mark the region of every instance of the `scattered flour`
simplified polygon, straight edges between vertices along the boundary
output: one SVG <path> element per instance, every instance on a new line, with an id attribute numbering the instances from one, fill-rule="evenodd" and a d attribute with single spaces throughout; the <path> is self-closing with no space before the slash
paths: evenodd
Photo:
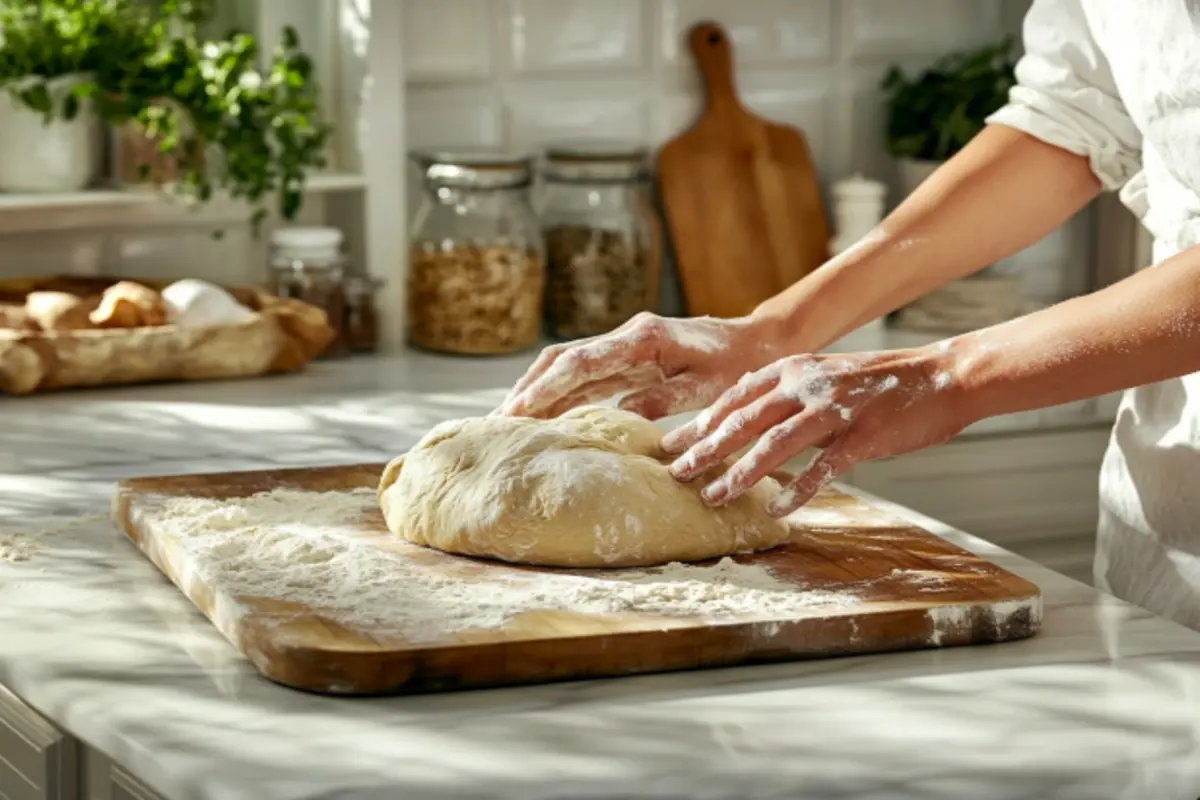
<path id="1" fill-rule="evenodd" d="M 44 519 L 13 526 L 0 522 L 0 562 L 17 563 L 27 562 L 39 555 L 54 537 L 90 526 L 107 519 L 107 515 L 95 514 L 68 518 L 57 517 Z"/>
<path id="2" fill-rule="evenodd" d="M 613 572 L 553 572 L 493 567 L 486 579 L 479 573 L 433 570 L 421 562 L 378 547 L 370 538 L 376 536 L 378 507 L 374 489 L 321 493 L 279 489 L 238 500 L 162 497 L 141 513 L 141 521 L 178 539 L 195 574 L 183 576 L 184 582 L 198 578 L 226 597 L 257 597 L 300 602 L 351 629 L 400 635 L 414 642 L 431 641 L 470 629 L 497 629 L 524 612 L 543 610 L 600 613 L 632 612 L 720 619 L 748 615 L 794 618 L 833 608 L 848 608 L 862 602 L 855 594 L 812 591 L 781 581 L 762 566 L 739 564 L 727 558 L 709 567 L 675 564 L 656 569 Z"/>
<path id="3" fill-rule="evenodd" d="M 665 327 L 667 337 L 680 346 L 695 351 L 707 353 L 716 352 L 727 346 L 729 339 L 728 333 L 729 323 L 722 323 L 711 315 L 688 319 L 664 318 L 662 321 Z"/>
<path id="4" fill-rule="evenodd" d="M 544 486 L 558 489 L 551 497 L 546 498 L 549 504 L 564 506 L 583 501 L 586 493 L 598 491 L 603 487 L 606 492 L 614 492 L 629 479 L 622 456 L 615 453 L 601 450 L 577 449 L 564 450 L 547 448 L 538 452 L 526 463 L 522 472 L 526 479 L 546 479 Z"/>
<path id="5" fill-rule="evenodd" d="M 811 410 L 832 407 L 833 382 L 821 362 L 804 360 L 797 365 L 788 365 L 783 368 L 779 380 L 779 389 L 782 394 L 797 401 Z"/>
<path id="6" fill-rule="evenodd" d="M 892 570 L 891 577 L 904 579 L 908 583 L 916 584 L 927 589 L 933 589 L 947 585 L 950 581 L 945 573 L 932 570 L 916 570 L 897 568 Z"/>

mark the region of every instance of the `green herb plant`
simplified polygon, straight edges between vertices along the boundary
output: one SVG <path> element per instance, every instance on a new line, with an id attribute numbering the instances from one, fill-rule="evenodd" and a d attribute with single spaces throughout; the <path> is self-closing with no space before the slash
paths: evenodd
<path id="1" fill-rule="evenodd" d="M 162 0 L 156 4 L 126 0 L 0 0 L 0 83 L 18 103 L 44 115 L 47 122 L 75 117 L 82 99 L 90 99 L 102 120 L 117 126 L 133 122 L 157 145 L 158 153 L 173 166 L 177 179 L 172 189 L 199 203 L 208 202 L 218 189 L 251 205 L 255 229 L 267 214 L 266 200 L 273 195 L 282 218 L 292 220 L 301 208 L 306 174 L 325 165 L 324 150 L 330 129 L 320 121 L 313 66 L 293 29 L 287 28 L 264 69 L 259 70 L 260 52 L 256 36 L 238 31 L 212 41 L 200 38 L 196 29 L 213 14 L 213 0 Z M 67 74 L 81 76 L 59 103 L 47 84 Z M 152 165 L 139 164 L 139 173 L 147 175 Z"/>
<path id="2" fill-rule="evenodd" d="M 942 161 L 954 155 L 983 128 L 987 117 L 1006 103 L 1009 90 L 1015 83 L 1014 71 L 1016 58 L 1013 38 L 1006 39 L 974 50 L 948 54 L 914 77 L 910 77 L 896 65 L 889 69 L 880 85 L 887 97 L 887 144 L 893 156 L 932 161 Z"/>

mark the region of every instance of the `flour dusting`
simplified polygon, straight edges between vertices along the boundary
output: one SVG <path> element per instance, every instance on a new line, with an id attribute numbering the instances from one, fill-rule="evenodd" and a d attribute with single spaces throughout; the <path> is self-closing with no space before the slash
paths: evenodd
<path id="1" fill-rule="evenodd" d="M 808 590 L 780 580 L 763 566 L 739 564 L 728 557 L 711 566 L 672 564 L 662 568 L 599 573 L 533 571 L 493 566 L 488 581 L 449 577 L 371 542 L 378 529 L 376 496 L 373 489 L 323 493 L 278 489 L 239 500 L 162 497 L 142 515 L 155 529 L 178 539 L 195 574 L 184 579 L 199 578 L 226 597 L 259 597 L 301 603 L 347 627 L 367 632 L 396 634 L 414 642 L 433 641 L 471 629 L 496 629 L 526 611 L 551 610 L 598 614 L 624 612 L 723 619 L 747 615 L 794 618 L 832 609 L 853 607 L 862 601 L 856 594 Z"/>
<path id="2" fill-rule="evenodd" d="M 1005 627 L 1018 615 L 1027 614 L 1031 625 L 1040 625 L 1043 609 L 1042 597 L 1040 595 L 1033 597 L 999 602 L 984 606 L 978 606 L 966 604 L 933 606 L 927 609 L 926 614 L 931 623 L 931 631 L 928 640 L 931 645 L 938 646 L 944 643 L 947 637 L 960 633 L 967 627 L 981 618 L 989 624 L 994 635 L 999 636 Z"/>
<path id="3" fill-rule="evenodd" d="M 696 318 L 684 319 L 666 318 L 662 320 L 668 338 L 680 346 L 692 350 L 707 353 L 717 352 L 728 344 L 729 339 L 726 329 L 728 323 L 723 324 L 711 315 Z"/>
<path id="4" fill-rule="evenodd" d="M 614 490 L 628 479 L 628 472 L 624 468 L 622 455 L 602 450 L 577 448 L 573 449 L 556 449 L 548 448 L 537 453 L 526 464 L 523 471 L 524 478 L 543 480 L 543 491 L 553 489 L 555 493 L 547 499 L 554 504 L 565 505 L 581 501 L 588 495 L 593 495 L 603 487 Z"/>
<path id="5" fill-rule="evenodd" d="M 70 518 L 49 518 L 30 522 L 16 526 L 0 526 L 0 562 L 21 563 L 33 560 L 48 546 L 51 540 L 60 535 L 82 529 L 107 519 L 106 515 L 87 515 Z"/>

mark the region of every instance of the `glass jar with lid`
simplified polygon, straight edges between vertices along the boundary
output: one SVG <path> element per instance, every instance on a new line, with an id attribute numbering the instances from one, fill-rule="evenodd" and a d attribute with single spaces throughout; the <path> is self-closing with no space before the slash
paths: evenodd
<path id="1" fill-rule="evenodd" d="M 309 226 L 290 226 L 277 229 L 271 235 L 270 261 L 272 289 L 277 296 L 297 299 L 322 309 L 335 335 L 323 355 L 341 355 L 347 352 L 346 342 L 343 334 L 346 305 L 344 282 L 347 260 L 342 248 L 344 237 L 342 230 L 331 227 Z"/>
<path id="2" fill-rule="evenodd" d="M 557 338 L 574 338 L 602 334 L 616 328 L 640 311 L 657 311 L 660 269 L 660 225 L 648 188 L 647 149 L 639 144 L 614 141 L 585 141 L 556 144 L 545 150 L 543 164 L 544 191 L 540 199 L 540 218 L 547 245 L 546 317 L 551 333 Z"/>
<path id="3" fill-rule="evenodd" d="M 544 280 L 544 252 L 540 229 L 530 199 L 534 158 L 526 154 L 483 149 L 456 151 L 416 151 L 411 155 L 423 173 L 424 191 L 411 236 L 408 282 L 408 325 L 410 342 L 417 347 L 446 353 L 485 355 L 515 353 L 535 346 L 540 339 Z"/>

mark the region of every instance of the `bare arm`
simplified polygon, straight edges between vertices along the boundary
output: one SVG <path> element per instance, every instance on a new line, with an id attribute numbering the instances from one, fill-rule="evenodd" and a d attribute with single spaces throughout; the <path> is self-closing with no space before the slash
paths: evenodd
<path id="1" fill-rule="evenodd" d="M 835 258 L 798 283 L 758 307 L 752 316 L 772 329 L 789 352 L 816 351 L 854 329 L 893 310 L 950 281 L 971 274 L 1036 242 L 1068 219 L 1097 194 L 1101 188 L 1086 159 L 1003 125 L 990 125 L 899 206 L 861 244 Z"/>
<path id="2" fill-rule="evenodd" d="M 952 340 L 949 350 L 967 417 L 971 420 L 1074 401 L 1200 371 L 1200 248 L 1194 246 L 1159 264 L 1091 295 L 1075 298 L 1016 320 Z"/>

